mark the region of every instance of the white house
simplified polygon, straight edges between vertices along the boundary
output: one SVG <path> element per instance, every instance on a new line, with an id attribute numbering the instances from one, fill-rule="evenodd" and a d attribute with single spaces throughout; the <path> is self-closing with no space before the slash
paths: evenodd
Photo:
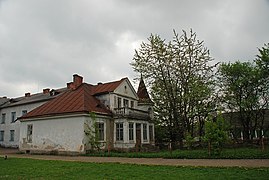
<path id="1" fill-rule="evenodd" d="M 1 98 L 0 99 L 0 116 L 1 114 L 0 121 L 0 146 L 7 147 L 19 147 L 20 121 L 17 121 L 17 118 L 22 116 L 28 112 L 38 107 L 48 101 L 56 97 L 59 93 L 63 92 L 66 88 L 63 89 L 55 90 L 44 89 L 42 93 L 35 94 L 25 93 L 25 96 L 11 99 L 5 97 Z"/>
<path id="2" fill-rule="evenodd" d="M 99 83 L 95 85 L 84 83 L 82 76 L 74 75 L 73 82 L 67 84 L 67 90 L 51 100 L 36 108 L 19 118 L 21 123 L 20 126 L 19 147 L 20 151 L 32 153 L 45 152 L 70 153 L 77 153 L 81 154 L 85 153 L 92 148 L 92 136 L 98 137 L 98 143 L 100 143 L 102 149 L 122 149 L 139 148 L 148 145 L 154 145 L 154 125 L 152 121 L 153 116 L 152 105 L 143 81 L 141 80 L 137 93 L 136 92 L 127 77 L 117 81 L 106 83 Z"/>

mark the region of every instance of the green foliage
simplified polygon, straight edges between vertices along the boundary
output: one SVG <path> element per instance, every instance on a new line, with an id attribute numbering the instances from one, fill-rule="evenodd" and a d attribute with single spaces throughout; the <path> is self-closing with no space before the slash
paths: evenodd
<path id="1" fill-rule="evenodd" d="M 249 140 L 250 134 L 248 133 L 256 129 L 263 129 L 265 132 L 269 127 L 266 127 L 264 121 L 264 114 L 263 110 L 269 108 L 269 64 L 269 44 L 266 45 L 258 51 L 261 54 L 256 57 L 255 63 L 249 62 L 243 62 L 237 61 L 233 63 L 223 63 L 219 66 L 218 73 L 218 84 L 220 92 L 218 93 L 222 95 L 222 101 L 223 109 L 228 110 L 228 112 L 237 112 L 239 122 L 233 121 L 234 124 L 240 124 L 243 129 L 244 139 Z"/>
<path id="2" fill-rule="evenodd" d="M 265 75 L 268 79 L 269 73 L 269 43 L 265 44 L 261 49 L 258 49 L 259 53 L 259 54 L 255 60 L 255 62 L 260 69 L 261 69 L 264 77 Z"/>
<path id="3" fill-rule="evenodd" d="M 187 149 L 191 149 L 193 147 L 194 141 L 195 143 L 194 137 L 191 137 L 193 136 L 189 133 L 186 133 L 185 138 L 187 147 L 189 148 Z"/>
<path id="4" fill-rule="evenodd" d="M 268 178 L 269 168 L 249 168 L 231 167 L 229 168 L 225 167 L 221 168 L 207 167 L 193 167 L 171 166 L 161 166 L 139 165 L 130 164 L 108 163 L 97 163 L 75 162 L 59 161 L 37 160 L 24 158 L 20 159 L 16 158 L 9 158 L 7 161 L 2 158 L 0 160 L 0 179 L 264 179 Z"/>
<path id="5" fill-rule="evenodd" d="M 134 62 L 131 64 L 136 72 L 143 75 L 143 77 L 150 86 L 152 98 L 155 104 L 155 109 L 157 121 L 156 124 L 160 124 L 163 128 L 167 130 L 166 136 L 173 142 L 178 142 L 182 144 L 185 131 L 191 132 L 196 119 L 199 118 L 202 122 L 215 105 L 213 96 L 214 96 L 214 72 L 215 65 L 209 65 L 212 60 L 209 54 L 209 50 L 204 46 L 204 42 L 198 40 L 196 34 L 191 30 L 189 34 L 184 31 L 180 37 L 174 30 L 174 36 L 172 41 L 167 42 L 158 35 L 151 35 L 148 39 L 147 43 L 142 43 L 140 49 L 135 51 Z"/>
<path id="6" fill-rule="evenodd" d="M 169 151 L 151 152 L 109 152 L 111 153 L 106 152 L 102 152 L 87 154 L 86 156 L 108 157 L 118 157 L 139 158 L 158 158 L 179 159 L 269 159 L 269 147 L 267 147 L 264 152 L 262 150 L 255 148 L 223 148 L 221 154 L 213 154 L 209 155 L 208 153 L 208 149 L 203 149 L 181 150 L 173 150 L 172 153 Z"/>
<path id="7" fill-rule="evenodd" d="M 205 126 L 205 130 L 204 141 L 208 143 L 208 149 L 209 155 L 213 154 L 214 155 L 219 155 L 221 152 L 224 145 L 228 140 L 228 134 L 227 130 L 228 130 L 227 122 L 220 116 L 219 115 L 216 119 L 216 121 L 213 121 L 213 119 L 210 119 L 206 122 Z"/>
<path id="8" fill-rule="evenodd" d="M 90 112 L 92 113 L 90 113 L 91 121 L 91 125 L 92 123 L 91 127 L 88 123 L 84 123 L 84 130 L 86 137 L 87 135 L 87 140 L 86 144 L 89 145 L 90 145 L 90 150 L 93 151 L 97 150 L 100 151 L 101 144 L 99 140 L 98 128 L 97 126 L 96 117 L 95 113 Z"/>

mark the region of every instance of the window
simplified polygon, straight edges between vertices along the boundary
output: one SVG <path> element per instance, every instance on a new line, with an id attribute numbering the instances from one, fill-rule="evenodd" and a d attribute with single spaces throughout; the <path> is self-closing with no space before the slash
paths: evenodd
<path id="1" fill-rule="evenodd" d="M 118 108 L 121 108 L 121 99 L 122 98 L 118 97 Z"/>
<path id="2" fill-rule="evenodd" d="M 143 124 L 143 140 L 146 141 L 147 141 L 147 124 Z"/>
<path id="3" fill-rule="evenodd" d="M 124 99 L 123 104 L 124 102 L 124 107 L 129 107 L 129 101 L 130 100 Z"/>
<path id="4" fill-rule="evenodd" d="M 4 131 L 0 131 L 0 141 L 4 141 Z"/>
<path id="5" fill-rule="evenodd" d="M 6 116 L 6 114 L 4 113 L 2 113 L 1 122 L 1 124 L 5 124 Z"/>
<path id="6" fill-rule="evenodd" d="M 114 108 L 118 107 L 117 106 L 117 98 L 118 97 L 114 96 Z"/>
<path id="7" fill-rule="evenodd" d="M 97 124 L 96 128 L 98 128 L 96 130 L 99 142 L 100 141 L 104 141 L 104 123 L 97 123 L 96 126 Z"/>
<path id="8" fill-rule="evenodd" d="M 123 141 L 123 123 L 116 123 L 116 141 Z"/>
<path id="9" fill-rule="evenodd" d="M 133 123 L 129 123 L 129 139 L 130 141 L 134 140 L 134 124 Z"/>
<path id="10" fill-rule="evenodd" d="M 149 139 L 151 143 L 153 140 L 153 126 L 151 124 L 149 127 Z"/>
<path id="11" fill-rule="evenodd" d="M 27 127 L 27 142 L 31 143 L 32 141 L 33 125 L 31 124 L 30 123 Z"/>
<path id="12" fill-rule="evenodd" d="M 10 141 L 13 142 L 14 140 L 14 135 L 15 131 L 14 130 L 10 130 Z"/>
<path id="13" fill-rule="evenodd" d="M 131 108 L 134 108 L 134 101 L 131 101 Z"/>
<path id="14" fill-rule="evenodd" d="M 11 123 L 14 123 L 16 119 L 16 112 L 11 112 Z"/>
<path id="15" fill-rule="evenodd" d="M 22 116 L 26 114 L 27 114 L 27 110 L 22 110 Z"/>

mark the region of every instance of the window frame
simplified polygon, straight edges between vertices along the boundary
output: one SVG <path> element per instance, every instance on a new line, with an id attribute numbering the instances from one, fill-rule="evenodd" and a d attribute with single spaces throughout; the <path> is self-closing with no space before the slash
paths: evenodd
<path id="1" fill-rule="evenodd" d="M 134 123 L 129 123 L 128 127 L 129 133 L 129 141 L 134 141 Z"/>
<path id="2" fill-rule="evenodd" d="M 124 139 L 124 129 L 123 122 L 119 122 L 117 123 L 116 124 L 116 141 L 123 141 Z"/>
<path id="3" fill-rule="evenodd" d="M 5 124 L 6 120 L 6 113 L 2 113 L 1 116 L 1 123 L 0 124 Z"/>
<path id="4" fill-rule="evenodd" d="M 0 142 L 3 142 L 4 140 L 4 136 L 5 132 L 6 131 L 2 130 L 0 132 Z"/>
<path id="5" fill-rule="evenodd" d="M 14 142 L 15 136 L 15 130 L 10 130 L 10 137 L 9 141 L 12 142 Z"/>
<path id="6" fill-rule="evenodd" d="M 122 106 L 122 99 L 121 101 L 122 98 L 121 97 L 117 97 L 117 108 L 121 108 Z"/>
<path id="7" fill-rule="evenodd" d="M 15 123 L 16 119 L 16 112 L 11 112 L 11 123 Z"/>
<path id="8" fill-rule="evenodd" d="M 103 122 L 96 122 L 96 132 L 98 137 L 98 141 L 104 141 L 105 139 L 105 127 Z"/>
<path id="9" fill-rule="evenodd" d="M 33 124 L 28 124 L 27 127 L 27 138 L 26 138 L 28 143 L 32 143 L 33 137 Z"/>
<path id="10" fill-rule="evenodd" d="M 27 110 L 22 110 L 22 116 L 26 114 L 27 114 Z"/>
<path id="11" fill-rule="evenodd" d="M 146 142 L 148 141 L 147 128 L 147 124 L 143 124 L 143 141 Z"/>
<path id="12" fill-rule="evenodd" d="M 129 106 L 129 100 L 127 99 L 123 99 L 123 106 L 128 108 Z"/>

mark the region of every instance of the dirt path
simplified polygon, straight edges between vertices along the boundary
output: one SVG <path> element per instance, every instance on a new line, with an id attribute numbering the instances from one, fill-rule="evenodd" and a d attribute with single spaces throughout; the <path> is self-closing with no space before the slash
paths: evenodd
<path id="1" fill-rule="evenodd" d="M 93 162 L 102 163 L 107 162 L 111 163 L 136 164 L 157 165 L 161 165 L 184 166 L 196 166 L 217 167 L 269 167 L 269 159 L 242 159 L 238 160 L 232 159 L 173 159 L 151 158 L 132 158 L 110 157 L 96 157 L 74 156 L 65 156 L 39 155 L 17 154 L 17 149 L 10 149 L 0 148 L 0 156 L 8 155 L 8 157 L 27 158 L 35 159 L 50 160 L 74 161 L 85 162 Z"/>

